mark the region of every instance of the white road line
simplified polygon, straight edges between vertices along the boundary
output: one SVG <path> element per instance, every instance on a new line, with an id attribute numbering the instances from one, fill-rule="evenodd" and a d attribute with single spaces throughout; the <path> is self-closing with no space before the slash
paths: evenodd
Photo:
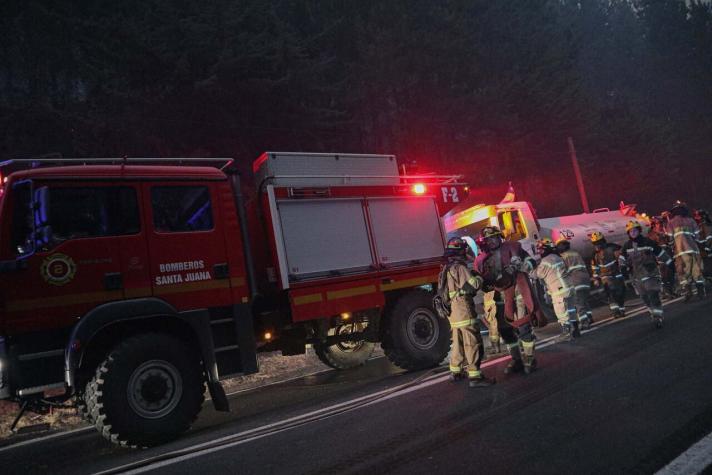
<path id="1" fill-rule="evenodd" d="M 89 426 L 52 434 L 15 443 L 0 448 L 0 452 L 8 451 L 19 447 L 41 442 L 48 440 L 66 436 L 83 432 L 87 432 L 92 430 L 96 430 L 93 426 Z"/>
<path id="2" fill-rule="evenodd" d="M 702 473 L 708 467 L 712 465 L 712 433 L 710 433 L 692 446 L 674 460 L 657 472 L 655 475 L 694 475 Z"/>

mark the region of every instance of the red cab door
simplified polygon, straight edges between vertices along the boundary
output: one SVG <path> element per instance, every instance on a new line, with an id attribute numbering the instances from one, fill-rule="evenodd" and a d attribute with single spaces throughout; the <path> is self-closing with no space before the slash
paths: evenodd
<path id="1" fill-rule="evenodd" d="M 205 181 L 147 182 L 143 186 L 144 207 L 148 220 L 148 242 L 150 258 L 150 270 L 152 292 L 155 297 L 162 298 L 180 311 L 199 308 L 229 307 L 232 303 L 230 273 L 223 226 L 215 183 Z"/>
<path id="2" fill-rule="evenodd" d="M 122 250 L 128 244 L 143 239 L 141 233 L 138 190 L 129 186 L 108 185 L 102 182 L 34 182 L 34 190 L 44 189 L 48 199 L 46 209 L 42 209 L 47 231 L 31 256 L 26 259 L 27 268 L 10 273 L 0 274 L 6 317 L 6 330 L 12 334 L 40 330 L 44 331 L 70 327 L 87 312 L 97 305 L 125 298 Z M 15 235 L 15 248 L 23 247 L 22 228 Z M 12 225 L 15 230 L 24 226 L 16 220 Z M 20 216 L 11 216 L 14 221 Z"/>

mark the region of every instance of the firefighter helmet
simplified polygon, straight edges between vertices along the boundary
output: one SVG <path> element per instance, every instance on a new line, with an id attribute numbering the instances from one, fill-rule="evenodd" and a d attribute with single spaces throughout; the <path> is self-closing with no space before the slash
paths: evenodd
<path id="1" fill-rule="evenodd" d="M 590 239 L 593 245 L 596 245 L 605 243 L 605 238 L 602 232 L 598 231 L 591 232 Z"/>
<path id="2" fill-rule="evenodd" d="M 493 251 L 499 248 L 502 242 L 503 235 L 499 228 L 495 226 L 486 226 L 481 230 L 480 235 L 477 242 L 478 246 L 484 252 L 488 251 Z"/>
<path id="3" fill-rule="evenodd" d="M 485 238 L 496 237 L 502 237 L 503 235 L 500 229 L 495 226 L 485 226 L 480 233 L 480 236 Z"/>
<path id="4" fill-rule="evenodd" d="M 676 216 L 689 216 L 689 209 L 686 203 L 678 200 L 672 206 L 670 211 L 671 215 Z"/>
<path id="5" fill-rule="evenodd" d="M 565 236 L 561 236 L 555 241 L 555 246 L 556 248 L 559 252 L 563 252 L 567 251 L 571 248 L 571 244 L 568 238 L 564 237 Z"/>
<path id="6" fill-rule="evenodd" d="M 448 240 L 446 247 L 445 253 L 445 257 L 465 257 L 468 251 L 469 247 L 467 243 L 463 239 L 459 237 L 453 237 Z"/>
<path id="7" fill-rule="evenodd" d="M 538 252 L 542 254 L 546 252 L 553 252 L 556 250 L 555 245 L 550 238 L 545 237 L 537 241 L 536 247 Z"/>
<path id="8" fill-rule="evenodd" d="M 634 229 L 636 228 L 642 231 L 642 227 L 640 223 L 636 220 L 630 220 L 626 225 L 626 232 L 628 233 Z"/>

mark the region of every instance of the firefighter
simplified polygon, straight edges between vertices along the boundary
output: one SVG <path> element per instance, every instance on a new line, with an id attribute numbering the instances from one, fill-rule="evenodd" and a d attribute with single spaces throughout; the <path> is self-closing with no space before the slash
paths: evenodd
<path id="1" fill-rule="evenodd" d="M 439 281 L 446 287 L 450 310 L 449 320 L 452 331 L 452 344 L 449 367 L 452 381 L 456 381 L 465 377 L 465 371 L 471 387 L 482 387 L 492 385 L 493 381 L 485 377 L 480 370 L 480 366 L 484 351 L 482 338 L 476 318 L 474 306 L 474 296 L 482 287 L 483 279 L 468 268 L 466 262 L 469 246 L 460 238 L 451 238 L 447 245 L 445 256 L 449 263 L 442 269 Z"/>
<path id="2" fill-rule="evenodd" d="M 705 283 L 703 273 L 703 266 L 698 243 L 700 236 L 700 231 L 696 222 L 691 216 L 686 204 L 678 200 L 670 211 L 670 217 L 665 230 L 668 236 L 672 240 L 676 272 L 680 288 L 687 302 L 696 292 L 702 299 L 705 295 Z"/>
<path id="3" fill-rule="evenodd" d="M 697 224 L 700 231 L 698 243 L 703 254 L 706 258 L 712 256 L 712 222 L 707 211 L 700 209 L 695 210 L 693 215 L 694 219 Z"/>
<path id="4" fill-rule="evenodd" d="M 672 265 L 672 260 L 667 254 L 657 243 L 642 235 L 642 227 L 638 221 L 632 220 L 627 223 L 626 228 L 629 238 L 621 250 L 619 261 L 628 268 L 636 290 L 649 310 L 651 318 L 655 324 L 656 328 L 663 328 L 663 309 L 660 297 L 661 286 L 662 282 L 658 262 L 663 262 L 668 265 Z"/>
<path id="5" fill-rule="evenodd" d="M 613 243 L 608 243 L 600 231 L 594 231 L 591 235 L 591 241 L 594 247 L 594 253 L 591 265 L 594 286 L 598 287 L 603 286 L 608 297 L 610 311 L 613 318 L 619 318 L 625 316 L 625 279 L 622 270 L 619 265 L 618 257 L 622 247 Z"/>
<path id="6" fill-rule="evenodd" d="M 665 225 L 662 216 L 653 216 L 650 220 L 651 226 L 649 231 L 647 237 L 658 244 L 669 255 L 673 254 L 669 245 L 670 242 L 665 231 Z M 663 284 L 662 298 L 673 298 L 675 295 L 674 282 L 675 284 L 675 275 L 674 268 L 666 265 L 660 262 L 659 266 L 661 273 Z"/>
<path id="7" fill-rule="evenodd" d="M 700 249 L 703 262 L 703 273 L 708 280 L 712 277 L 712 219 L 711 221 L 709 215 L 705 210 L 699 209 L 694 211 L 694 218 L 698 225 L 700 232 L 698 243 Z"/>
<path id="8" fill-rule="evenodd" d="M 534 333 L 531 325 L 543 326 L 546 321 L 534 297 L 527 273 L 536 267 L 536 261 L 523 250 L 520 243 L 516 241 L 503 241 L 501 232 L 495 226 L 487 226 L 481 232 L 476 242 L 480 252 L 475 261 L 475 271 L 483 277 L 485 291 L 495 290 L 496 317 L 499 336 L 505 343 L 512 359 L 505 369 L 506 374 L 524 371 L 527 375 L 536 368 Z M 523 298 L 528 314 L 514 320 L 516 307 L 515 288 L 518 288 Z"/>
<path id="9" fill-rule="evenodd" d="M 537 251 L 542 258 L 538 266 L 531 274 L 543 281 L 548 293 L 551 297 L 555 313 L 562 330 L 562 335 L 567 339 L 576 338 L 580 336 L 579 324 L 576 313 L 574 287 L 566 269 L 566 265 L 563 259 L 558 255 L 555 244 L 548 238 L 541 238 L 537 243 Z"/>
<path id="10" fill-rule="evenodd" d="M 590 327 L 593 322 L 593 317 L 589 302 L 591 285 L 591 279 L 585 263 L 583 259 L 579 253 L 571 249 L 571 242 L 563 236 L 556 241 L 556 249 L 566 266 L 566 271 L 574 288 L 575 305 L 579 324 L 582 329 L 586 329 Z"/>

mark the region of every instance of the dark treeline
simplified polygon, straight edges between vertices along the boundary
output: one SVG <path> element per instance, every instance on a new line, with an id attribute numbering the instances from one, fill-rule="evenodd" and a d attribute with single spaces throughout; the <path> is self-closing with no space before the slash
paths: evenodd
<path id="1" fill-rule="evenodd" d="M 233 156 L 247 169 L 262 150 L 394 153 L 431 171 L 465 173 L 470 183 L 500 197 L 511 179 L 523 198 L 533 201 L 542 215 L 580 211 L 565 139 L 573 136 L 593 207 L 614 206 L 623 198 L 655 212 L 679 196 L 695 206 L 712 206 L 712 189 L 706 184 L 712 164 L 712 9 L 709 2 L 673 0 L 446 0 L 330 1 L 308 0 L 217 0 L 206 2 L 174 0 L 50 1 L 4 1 L 0 7 L 0 156 L 5 159 L 59 153 L 65 156 Z"/>

